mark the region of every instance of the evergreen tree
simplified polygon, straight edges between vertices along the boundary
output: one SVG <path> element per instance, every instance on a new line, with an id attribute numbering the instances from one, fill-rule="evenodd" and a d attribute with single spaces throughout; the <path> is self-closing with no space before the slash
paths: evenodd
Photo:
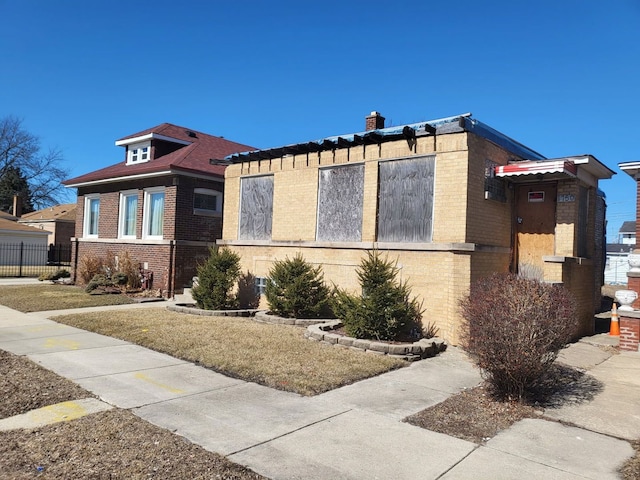
<path id="1" fill-rule="evenodd" d="M 27 207 L 23 212 L 32 211 L 34 207 L 41 208 L 55 204 L 69 198 L 71 194 L 61 182 L 69 176 L 68 171 L 63 165 L 64 161 L 61 151 L 55 148 L 42 152 L 39 138 L 24 129 L 21 120 L 15 117 L 9 116 L 0 119 L 0 179 L 17 174 L 19 178 L 26 181 L 29 186 L 28 196 L 24 198 L 23 204 Z M 11 204 L 15 192 L 10 192 Z"/>
<path id="2" fill-rule="evenodd" d="M 28 213 L 34 211 L 30 188 L 26 179 L 19 168 L 11 166 L 6 169 L 4 173 L 0 178 L 0 211 L 9 212 L 15 215 L 16 212 L 12 212 L 14 195 L 20 195 L 22 202 L 22 214 Z"/>
<path id="3" fill-rule="evenodd" d="M 421 305 L 416 298 L 411 296 L 411 289 L 407 282 L 398 280 L 399 270 L 394 262 L 380 256 L 378 251 L 370 251 L 362 261 L 357 274 L 362 291 L 362 295 L 354 295 L 344 290 L 335 289 L 332 306 L 335 313 L 344 323 L 347 334 L 359 338 L 371 338 L 381 340 L 394 340 L 404 337 L 420 337 L 422 327 L 421 322 L 423 310 Z"/>

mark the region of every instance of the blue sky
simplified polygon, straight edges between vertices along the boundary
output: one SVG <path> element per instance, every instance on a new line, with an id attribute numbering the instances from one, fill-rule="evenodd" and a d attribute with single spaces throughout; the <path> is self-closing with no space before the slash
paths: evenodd
<path id="1" fill-rule="evenodd" d="M 640 160 L 635 116 L 640 112 L 639 80 L 640 76 L 640 0 L 585 0 L 413 2 L 368 0 L 278 1 L 55 0 L 0 0 L 0 116 L 13 115 L 23 119 L 23 127 L 40 137 L 43 147 L 60 147 L 73 177 L 123 160 L 123 148 L 114 146 L 114 140 L 166 121 L 262 148 L 270 147 L 363 130 L 365 115 L 377 109 L 391 126 L 472 112 L 474 117 L 548 157 L 590 153 L 618 173 L 613 179 L 600 183 L 608 200 L 608 240 L 614 240 L 622 221 L 635 219 L 635 182 L 617 168 L 618 163 Z"/>

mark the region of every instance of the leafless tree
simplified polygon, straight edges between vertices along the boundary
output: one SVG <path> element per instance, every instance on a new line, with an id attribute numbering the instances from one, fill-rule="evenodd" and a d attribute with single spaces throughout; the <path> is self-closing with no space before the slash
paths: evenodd
<path id="1" fill-rule="evenodd" d="M 0 179 L 12 168 L 18 168 L 28 183 L 34 208 L 43 208 L 58 203 L 68 195 L 61 182 L 69 176 L 69 172 L 64 166 L 64 159 L 61 151 L 55 148 L 51 148 L 44 152 L 41 151 L 40 139 L 23 128 L 21 119 L 11 116 L 0 118 Z"/>

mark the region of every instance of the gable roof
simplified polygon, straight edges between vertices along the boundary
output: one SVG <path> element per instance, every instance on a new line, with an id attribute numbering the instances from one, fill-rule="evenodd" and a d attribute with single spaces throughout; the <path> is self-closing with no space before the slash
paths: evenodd
<path id="1" fill-rule="evenodd" d="M 56 205 L 40 210 L 23 215 L 21 217 L 18 221 L 24 223 L 47 221 L 75 221 L 76 215 L 77 204 L 73 203 L 74 204 L 62 204 Z"/>
<path id="2" fill-rule="evenodd" d="M 636 232 L 636 222 L 634 221 L 624 221 L 622 225 L 619 230 L 619 233 L 628 233 L 635 234 Z"/>
<path id="3" fill-rule="evenodd" d="M 48 231 L 33 227 L 28 225 L 22 224 L 4 217 L 0 217 L 0 233 L 30 234 L 34 235 L 38 234 L 48 236 L 50 232 Z"/>
<path id="4" fill-rule="evenodd" d="M 8 212 L 0 211 L 0 219 L 5 219 L 13 221 L 17 221 L 19 219 Z"/>
<path id="5" fill-rule="evenodd" d="M 91 184 L 112 182 L 128 178 L 144 177 L 172 173 L 187 173 L 223 177 L 226 165 L 212 164 L 209 160 L 221 160 L 230 154 L 255 148 L 187 128 L 166 123 L 157 126 L 122 138 L 116 141 L 116 145 L 126 145 L 134 141 L 154 138 L 186 145 L 170 153 L 143 163 L 131 164 L 127 165 L 125 160 L 113 165 L 73 178 L 64 181 L 63 184 L 68 187 L 76 187 Z"/>

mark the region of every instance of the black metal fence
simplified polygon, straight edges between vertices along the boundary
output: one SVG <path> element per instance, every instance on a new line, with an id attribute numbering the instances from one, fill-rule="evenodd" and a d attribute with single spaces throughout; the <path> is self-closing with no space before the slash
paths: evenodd
<path id="1" fill-rule="evenodd" d="M 71 263 L 71 245 L 40 245 L 26 244 L 22 242 L 12 244 L 0 243 L 0 277 L 37 277 L 43 273 L 57 270 L 59 268 L 69 268 Z"/>

